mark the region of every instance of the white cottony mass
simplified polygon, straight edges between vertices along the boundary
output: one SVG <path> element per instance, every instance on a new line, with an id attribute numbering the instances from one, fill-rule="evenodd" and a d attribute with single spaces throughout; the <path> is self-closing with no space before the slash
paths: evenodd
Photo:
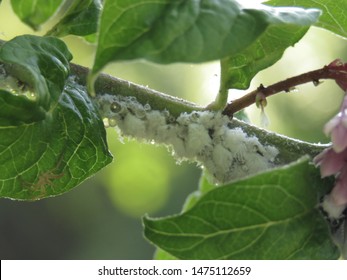
<path id="1" fill-rule="evenodd" d="M 279 151 L 273 146 L 267 146 L 260 143 L 257 137 L 249 136 L 240 128 L 231 128 L 231 119 L 219 112 L 203 111 L 197 111 L 190 113 L 183 113 L 176 118 L 167 111 L 152 110 L 149 104 L 143 105 L 137 101 L 135 97 L 127 97 L 104 94 L 97 97 L 97 102 L 106 126 L 117 126 L 124 136 L 168 146 L 177 160 L 181 161 L 185 160 L 194 161 L 205 168 L 210 174 L 216 183 L 225 183 L 244 176 L 268 169 L 274 166 L 275 159 Z"/>

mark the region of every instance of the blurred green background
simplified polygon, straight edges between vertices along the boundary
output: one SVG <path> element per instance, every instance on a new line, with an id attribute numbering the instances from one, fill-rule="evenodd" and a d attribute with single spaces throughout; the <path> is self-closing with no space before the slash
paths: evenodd
<path id="1" fill-rule="evenodd" d="M 142 232 L 141 217 L 146 214 L 157 217 L 179 213 L 187 195 L 197 189 L 199 178 L 201 171 L 194 163 L 185 163 L 177 164 L 165 147 L 136 142 L 128 139 L 120 140 L 115 130 L 108 128 L 108 140 L 111 151 L 115 158 L 114 162 L 98 174 L 72 191 L 61 196 L 36 202 L 22 202 L 0 199 L 0 259 L 151 259 L 155 249 L 143 237 Z M 343 95 L 341 90 L 332 81 L 326 81 L 317 88 L 311 84 L 300 86 L 297 91 L 284 94 L 279 94 L 269 99 L 266 113 L 270 121 L 268 129 L 293 137 L 312 142 L 327 142 L 328 140 L 321 132 L 323 124 L 336 113 Z M 212 101 L 218 89 L 219 75 L 219 65 L 215 62 L 199 65 L 188 65 L 178 64 L 165 66 L 136 61 L 112 64 L 104 71 L 116 76 L 173 95 L 204 105 Z M 327 32 L 312 28 L 301 42 L 286 52 L 282 60 L 258 75 L 250 88 L 256 88 L 261 83 L 268 85 L 291 76 L 322 67 L 337 58 L 347 59 L 346 41 Z M 15 36 L 26 33 L 41 35 L 49 28 L 50 24 L 45 25 L 41 32 L 35 33 L 19 21 L 13 13 L 8 0 L 4 0 L 0 6 L 0 39 L 9 40 Z M 94 47 L 77 38 L 68 36 L 64 39 L 74 56 L 73 62 L 88 66 L 92 66 Z M 260 125 L 260 111 L 252 106 L 246 110 L 254 124 Z M 246 92 L 240 91 L 230 91 L 231 100 Z"/>

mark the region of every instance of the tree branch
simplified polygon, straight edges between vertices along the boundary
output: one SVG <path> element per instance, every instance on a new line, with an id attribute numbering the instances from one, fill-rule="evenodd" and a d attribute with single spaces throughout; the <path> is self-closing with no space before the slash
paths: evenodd
<path id="1" fill-rule="evenodd" d="M 154 110 L 168 110 L 171 115 L 176 117 L 180 114 L 184 112 L 200 111 L 205 109 L 194 104 L 153 90 L 146 87 L 140 86 L 102 73 L 97 80 L 95 85 L 96 93 L 97 95 L 105 93 L 110 94 L 128 96 L 134 96 L 142 104 L 149 103 Z M 281 165 L 289 163 L 305 155 L 313 157 L 323 150 L 328 145 L 313 144 L 279 135 L 246 123 L 233 118 L 230 123 L 230 128 L 240 127 L 247 135 L 257 137 L 261 143 L 277 147 L 280 151 L 280 153 L 276 159 L 276 165 Z M 79 83 L 85 85 L 89 69 L 78 65 L 72 64 L 71 69 L 72 74 L 78 78 Z"/>
<path id="2" fill-rule="evenodd" d="M 96 81 L 95 86 L 96 95 L 101 95 L 105 93 L 113 95 L 133 96 L 142 104 L 149 104 L 153 110 L 167 110 L 173 117 L 177 117 L 182 113 L 187 112 L 208 110 L 207 109 L 190 102 L 161 93 L 146 87 L 145 87 L 101 73 Z M 267 131 L 235 119 L 231 119 L 230 128 L 240 127 L 247 135 L 257 137 L 261 143 L 277 147 L 280 153 L 276 159 L 276 164 L 279 165 L 285 164 L 297 159 L 304 155 L 314 156 L 328 146 L 313 144 L 290 138 Z M 326 78 L 337 79 L 337 77 L 346 80 L 346 72 L 335 70 L 326 66 L 324 68 L 291 78 L 273 85 L 267 88 L 261 88 L 228 105 L 224 111 L 225 114 L 232 116 L 233 113 L 255 102 L 255 97 L 257 93 L 262 92 L 267 96 L 269 96 L 283 90 L 289 90 L 292 86 L 306 82 L 313 81 L 317 82 L 321 79 Z M 88 68 L 74 64 L 70 64 L 71 74 L 75 77 L 75 81 L 81 85 L 86 86 L 86 82 L 89 70 Z M 4 42 L 0 40 L 0 46 Z"/>
<path id="3" fill-rule="evenodd" d="M 103 94 L 103 93 L 126 96 L 134 96 L 140 103 L 144 104 L 148 103 L 153 109 L 160 110 L 168 110 L 170 114 L 176 117 L 183 112 L 202 111 L 204 108 L 195 104 L 179 98 L 168 95 L 140 85 L 105 74 L 100 74 L 95 83 L 95 89 L 96 95 Z M 80 84 L 86 85 L 87 77 L 89 72 L 89 68 L 70 63 L 71 75 L 75 75 L 78 79 Z"/>
<path id="4" fill-rule="evenodd" d="M 317 70 L 312 71 L 293 77 L 287 79 L 276 83 L 267 87 L 261 85 L 255 90 L 238 99 L 235 100 L 228 104 L 223 111 L 223 114 L 230 116 L 239 111 L 251 105 L 256 102 L 256 98 L 257 94 L 261 93 L 267 97 L 282 92 L 289 92 L 293 88 L 299 85 L 304 83 L 313 82 L 314 85 L 318 85 L 321 79 L 332 79 L 338 82 L 347 80 L 347 76 L 346 65 L 341 62 L 337 60 L 326 66 Z"/>

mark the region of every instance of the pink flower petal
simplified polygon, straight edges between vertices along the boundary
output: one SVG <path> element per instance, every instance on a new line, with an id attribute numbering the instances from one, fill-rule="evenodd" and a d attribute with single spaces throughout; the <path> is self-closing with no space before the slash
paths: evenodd
<path id="1" fill-rule="evenodd" d="M 313 163 L 317 166 L 321 165 L 322 161 L 324 160 L 325 156 L 331 148 L 327 148 L 323 150 L 323 151 L 313 158 Z"/>
<path id="2" fill-rule="evenodd" d="M 335 127 L 339 124 L 340 120 L 340 116 L 338 115 L 335 116 L 335 117 L 328 121 L 325 125 L 323 130 L 327 137 L 328 136 L 332 133 L 332 132 Z"/>
<path id="3" fill-rule="evenodd" d="M 340 124 L 336 126 L 333 130 L 331 134 L 331 138 L 333 145 L 333 149 L 338 153 L 344 150 L 347 146 L 347 130 L 340 122 Z"/>
<path id="4" fill-rule="evenodd" d="M 345 179 L 339 179 L 333 189 L 331 193 L 331 196 L 334 201 L 336 205 L 340 206 L 341 205 L 347 205 L 347 180 Z"/>
<path id="5" fill-rule="evenodd" d="M 341 125 L 345 128 L 347 129 L 347 116 L 346 118 L 347 115 L 346 114 L 347 112 L 344 112 L 344 116 L 341 120 Z"/>
<path id="6" fill-rule="evenodd" d="M 315 164 L 320 166 L 320 171 L 322 179 L 323 178 L 329 176 L 334 175 L 340 172 L 342 168 L 346 165 L 347 161 L 347 149 L 345 150 L 341 153 L 337 153 L 331 148 L 327 148 L 329 149 L 326 149 L 314 158 L 313 160 Z"/>

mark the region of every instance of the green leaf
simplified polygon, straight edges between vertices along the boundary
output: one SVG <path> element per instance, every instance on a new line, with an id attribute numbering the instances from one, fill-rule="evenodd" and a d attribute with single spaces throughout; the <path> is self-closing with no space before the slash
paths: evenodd
<path id="1" fill-rule="evenodd" d="M 225 68 L 225 83 L 227 88 L 242 89 L 247 89 L 250 85 L 251 81 L 258 72 L 272 65 L 280 59 L 287 48 L 294 45 L 297 42 L 304 36 L 308 29 L 308 27 L 302 27 L 291 25 L 286 26 L 271 26 L 261 35 L 259 39 L 252 44 L 247 48 L 239 53 L 228 57 L 224 60 Z"/>
<path id="2" fill-rule="evenodd" d="M 65 81 L 69 73 L 69 62 L 72 58 L 71 54 L 64 43 L 59 39 L 51 37 L 41 37 L 30 35 L 23 35 L 15 38 L 3 44 L 0 49 L 0 62 L 5 63 L 5 67 L 7 71 L 18 79 L 24 86 L 29 88 L 33 94 L 38 106 L 43 108 L 47 111 L 56 104 L 64 87 Z"/>
<path id="3" fill-rule="evenodd" d="M 13 127 L 0 127 L 1 132 L 0 145 L 0 197 L 24 200 L 33 200 L 58 195 L 70 190 L 111 162 L 112 158 L 107 149 L 105 130 L 96 108 L 90 100 L 84 88 L 82 88 L 73 81 L 69 81 L 59 102 L 53 111 L 51 116 L 42 121 L 28 125 Z"/>
<path id="4" fill-rule="evenodd" d="M 39 121 L 45 118 L 45 111 L 41 107 L 37 106 L 36 102 L 29 99 L 25 96 L 17 96 L 9 92 L 0 89 L 0 126 L 14 126 L 24 124 L 28 124 Z"/>
<path id="5" fill-rule="evenodd" d="M 156 251 L 154 255 L 154 258 L 152 259 L 159 260 L 176 260 L 178 259 L 168 253 L 160 249 L 156 250 Z"/>
<path id="6" fill-rule="evenodd" d="M 40 26 L 48 20 L 57 10 L 63 1 L 64 0 L 11 0 L 11 4 L 14 11 L 21 21 L 28 25 L 35 30 L 38 30 Z"/>
<path id="7" fill-rule="evenodd" d="M 200 178 L 199 185 L 199 189 L 191 194 L 187 197 L 183 207 L 182 212 L 188 211 L 191 208 L 199 201 L 202 196 L 203 195 L 215 188 L 216 188 L 216 185 L 211 184 L 209 181 L 208 177 L 209 175 L 204 171 L 203 171 Z M 155 251 L 154 259 L 159 260 L 171 260 L 178 259 L 161 249 L 157 248 L 156 253 Z"/>
<path id="8" fill-rule="evenodd" d="M 162 0 L 154 2 L 150 0 L 133 1 L 121 0 L 106 0 L 100 22 L 97 52 L 95 62 L 92 70 L 94 74 L 99 72 L 109 61 L 143 58 L 158 63 L 191 62 L 196 63 L 219 59 L 236 54 L 249 46 L 270 26 L 286 26 L 291 25 L 308 26 L 314 23 L 320 14 L 319 10 L 311 10 L 284 8 L 270 8 L 264 5 L 258 5 L 243 7 L 242 1 L 216 0 L 195 1 L 191 0 Z"/>
<path id="9" fill-rule="evenodd" d="M 209 174 L 208 176 L 207 172 L 203 171 L 200 178 L 198 190 L 194 192 L 188 196 L 185 202 L 182 210 L 183 212 L 187 211 L 195 205 L 203 195 L 212 190 L 217 186 L 212 184 L 211 184 L 209 178 L 208 180 Z"/>
<path id="10" fill-rule="evenodd" d="M 293 164 L 220 187 L 214 189 L 205 194 L 192 208 L 182 214 L 166 218 L 156 219 L 144 218 L 145 236 L 152 242 L 168 253 L 180 259 L 335 259 L 339 257 L 338 249 L 331 240 L 327 225 L 316 208 L 319 197 L 329 189 L 330 183 L 321 181 L 318 170 L 309 164 L 307 160 L 301 160 Z"/>
<path id="11" fill-rule="evenodd" d="M 48 33 L 48 35 L 55 36 L 64 36 L 72 34 L 72 35 L 85 36 L 97 33 L 97 26 L 100 13 L 102 8 L 102 4 L 100 0 L 91 0 L 87 1 L 83 0 L 75 0 L 73 4 L 66 14 Z"/>
<path id="12" fill-rule="evenodd" d="M 85 88 L 81 86 L 71 77 L 67 79 L 71 56 L 63 42 L 58 39 L 46 37 L 25 36 L 16 38 L 2 46 L 0 50 L 0 57 L 2 62 L 6 61 L 5 67 L 1 66 L 0 81 L 1 88 L 0 95 L 0 197 L 25 200 L 33 200 L 61 194 L 73 188 L 102 168 L 110 162 L 112 158 L 107 148 L 105 130 L 97 109 L 93 102 L 89 98 Z M 30 94 L 25 94 L 28 86 Z M 38 97 L 32 98 L 32 93 Z"/>
<path id="13" fill-rule="evenodd" d="M 315 25 L 347 38 L 347 15 L 345 11 L 347 10 L 347 1 L 343 0 L 273 0 L 266 2 L 266 4 L 276 6 L 297 6 L 306 7 L 317 8 L 321 9 L 323 13 Z"/>

